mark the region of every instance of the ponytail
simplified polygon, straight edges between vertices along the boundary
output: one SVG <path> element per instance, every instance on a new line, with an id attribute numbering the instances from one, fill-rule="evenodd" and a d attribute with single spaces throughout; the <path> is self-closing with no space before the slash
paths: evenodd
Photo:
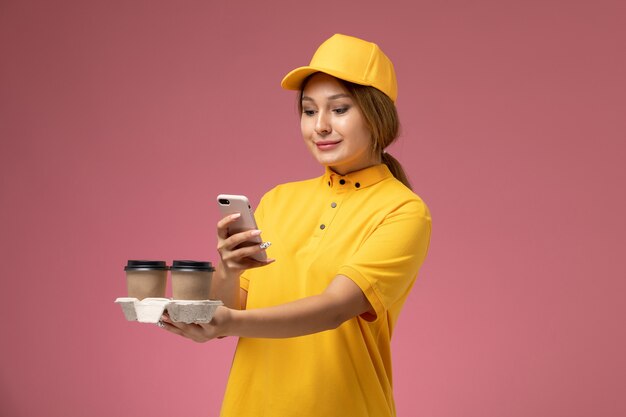
<path id="1" fill-rule="evenodd" d="M 396 160 L 393 156 L 386 152 L 382 152 L 382 162 L 387 166 L 394 177 L 404 184 L 407 188 L 412 189 L 411 185 L 405 172 L 402 166 L 397 159 Z"/>
<path id="2" fill-rule="evenodd" d="M 400 131 L 400 124 L 397 110 L 393 101 L 383 92 L 373 87 L 360 85 L 343 81 L 342 82 L 355 100 L 368 124 L 372 137 L 372 152 L 375 154 L 381 154 L 381 160 L 389 169 L 393 176 L 410 189 L 412 189 L 406 173 L 400 163 L 392 156 L 383 150 L 398 138 Z"/>

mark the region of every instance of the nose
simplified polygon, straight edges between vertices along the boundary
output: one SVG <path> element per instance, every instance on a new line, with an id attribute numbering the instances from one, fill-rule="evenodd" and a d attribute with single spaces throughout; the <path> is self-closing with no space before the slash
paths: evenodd
<path id="1" fill-rule="evenodd" d="M 332 129 L 330 121 L 326 111 L 320 111 L 317 115 L 315 126 L 315 130 L 317 134 L 321 136 L 325 136 L 331 133 Z"/>

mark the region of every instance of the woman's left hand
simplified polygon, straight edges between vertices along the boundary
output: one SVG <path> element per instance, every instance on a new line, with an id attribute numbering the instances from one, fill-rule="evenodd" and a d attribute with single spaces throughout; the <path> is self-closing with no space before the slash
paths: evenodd
<path id="1" fill-rule="evenodd" d="M 212 320 L 208 323 L 193 323 L 189 324 L 181 322 L 172 322 L 166 312 L 162 318 L 163 328 L 173 333 L 190 339 L 196 342 L 201 343 L 206 342 L 215 338 L 221 338 L 227 336 L 226 331 L 231 314 L 230 308 L 219 306 L 215 311 Z"/>

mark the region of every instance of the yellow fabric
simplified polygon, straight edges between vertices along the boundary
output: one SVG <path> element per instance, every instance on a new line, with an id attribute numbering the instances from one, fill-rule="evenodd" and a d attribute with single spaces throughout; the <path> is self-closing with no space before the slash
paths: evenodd
<path id="1" fill-rule="evenodd" d="M 268 266 L 247 271 L 240 284 L 248 291 L 247 308 L 252 309 L 281 304 L 323 292 L 336 275 L 342 274 L 352 279 L 363 291 L 374 308 L 376 314 L 350 319 L 336 329 L 306 336 L 284 339 L 264 339 L 240 338 L 236 351 L 222 409 L 222 417 L 297 417 L 396 416 L 392 392 L 392 373 L 390 341 L 397 318 L 426 255 L 430 237 L 431 221 L 428 209 L 420 198 L 394 178 L 385 165 L 378 165 L 343 177 L 328 170 L 319 178 L 280 185 L 262 197 L 255 215 L 264 240 L 273 242 L 267 254 L 278 261 Z"/>
<path id="2" fill-rule="evenodd" d="M 296 68 L 287 74 L 280 83 L 282 87 L 289 90 L 299 90 L 304 79 L 315 72 L 322 72 L 347 81 L 361 85 L 372 86 L 380 90 L 388 96 L 395 102 L 398 94 L 397 82 L 394 67 L 391 61 L 376 44 L 355 37 L 339 34 L 335 34 L 320 45 L 311 60 L 309 66 Z"/>

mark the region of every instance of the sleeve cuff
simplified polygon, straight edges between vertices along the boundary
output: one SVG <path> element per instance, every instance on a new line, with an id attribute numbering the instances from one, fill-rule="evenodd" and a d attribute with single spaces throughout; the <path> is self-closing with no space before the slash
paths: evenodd
<path id="1" fill-rule="evenodd" d="M 245 278 L 244 276 L 240 276 L 240 288 L 247 292 L 248 292 L 250 282 L 249 279 Z"/>
<path id="2" fill-rule="evenodd" d="M 361 315 L 360 317 L 367 321 L 373 322 L 385 314 L 385 308 L 380 298 L 371 283 L 366 279 L 355 269 L 349 266 L 344 266 L 338 269 L 338 275 L 343 275 L 351 279 L 361 289 L 374 310 L 374 315 L 368 312 Z"/>

